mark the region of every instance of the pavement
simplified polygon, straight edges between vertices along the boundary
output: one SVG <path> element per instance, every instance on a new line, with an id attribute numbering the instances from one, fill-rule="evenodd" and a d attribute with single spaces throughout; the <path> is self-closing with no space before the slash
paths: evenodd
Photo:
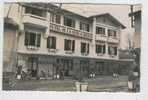
<path id="1" fill-rule="evenodd" d="M 47 80 L 41 79 L 43 80 L 27 80 L 25 81 L 21 80 L 17 80 L 15 85 L 9 89 L 7 90 L 17 90 L 30 91 L 28 90 L 37 91 L 76 91 L 76 89 L 75 84 L 76 80 L 69 79 L 59 80 L 53 80 L 49 79 Z M 91 92 L 128 92 L 127 84 L 128 78 L 127 76 L 119 76 L 118 78 L 114 78 L 111 76 L 100 76 L 100 77 L 85 79 L 85 82 L 88 83 L 88 91 Z"/>

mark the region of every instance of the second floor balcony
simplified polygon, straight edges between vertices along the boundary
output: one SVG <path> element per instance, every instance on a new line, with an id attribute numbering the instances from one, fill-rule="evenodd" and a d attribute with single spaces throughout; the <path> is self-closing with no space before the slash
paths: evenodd
<path id="1" fill-rule="evenodd" d="M 118 43 L 119 42 L 119 38 L 115 37 L 111 36 L 113 37 L 104 35 L 98 35 L 98 33 L 95 37 L 96 41 L 102 41 L 112 43 Z"/>
<path id="2" fill-rule="evenodd" d="M 105 35 L 100 34 L 96 34 L 95 39 L 98 41 L 107 41 L 107 36 Z"/>
<path id="3" fill-rule="evenodd" d="M 30 24 L 35 25 L 41 27 L 45 27 L 45 28 L 49 26 L 49 24 L 46 18 L 38 16 L 31 14 L 23 14 L 22 18 L 22 22 L 26 24 Z"/>
<path id="4" fill-rule="evenodd" d="M 62 25 L 61 25 L 54 23 L 50 23 L 50 30 L 57 32 L 63 33 L 64 34 L 71 35 L 77 37 L 83 38 L 91 40 L 93 37 L 91 33 L 80 30 L 78 30 L 74 28 Z"/>
<path id="5" fill-rule="evenodd" d="M 119 38 L 115 37 L 108 37 L 107 41 L 111 43 L 119 43 Z"/>

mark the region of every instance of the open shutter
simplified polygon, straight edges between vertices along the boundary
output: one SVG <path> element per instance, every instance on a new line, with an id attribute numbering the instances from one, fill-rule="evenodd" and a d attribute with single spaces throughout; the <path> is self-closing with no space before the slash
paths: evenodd
<path id="1" fill-rule="evenodd" d="M 105 54 L 106 48 L 105 44 L 104 46 L 103 44 L 103 54 Z"/>
<path id="2" fill-rule="evenodd" d="M 108 48 L 108 54 L 110 55 L 111 54 L 110 45 Z"/>
<path id="3" fill-rule="evenodd" d="M 48 37 L 47 40 L 47 48 L 50 48 L 50 37 Z"/>
<path id="4" fill-rule="evenodd" d="M 114 47 L 114 55 L 117 55 L 117 47 Z"/>
<path id="5" fill-rule="evenodd" d="M 53 37 L 53 49 L 56 49 L 56 37 Z"/>
<path id="6" fill-rule="evenodd" d="M 41 47 L 40 46 L 41 34 L 37 34 L 37 40 L 36 38 L 37 42 L 37 47 Z"/>
<path id="7" fill-rule="evenodd" d="M 83 46 L 83 43 L 81 41 L 81 53 L 83 53 L 83 48 L 84 50 Z"/>
<path id="8" fill-rule="evenodd" d="M 25 46 L 29 45 L 29 39 L 30 41 L 29 37 L 29 33 L 27 32 L 25 32 L 25 42 L 24 40 Z"/>
<path id="9" fill-rule="evenodd" d="M 96 43 L 96 53 L 98 53 L 98 45 Z"/>
<path id="10" fill-rule="evenodd" d="M 87 45 L 87 52 L 89 55 L 89 42 Z"/>
<path id="11" fill-rule="evenodd" d="M 65 38 L 64 41 L 64 50 L 67 50 L 67 43 Z"/>
<path id="12" fill-rule="evenodd" d="M 73 40 L 72 43 L 72 52 L 76 51 L 75 50 L 75 40 Z"/>

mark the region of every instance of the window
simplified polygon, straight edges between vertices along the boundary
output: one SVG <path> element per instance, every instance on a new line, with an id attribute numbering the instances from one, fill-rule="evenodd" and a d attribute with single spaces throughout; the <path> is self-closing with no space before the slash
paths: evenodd
<path id="1" fill-rule="evenodd" d="M 105 54 L 106 47 L 105 44 L 100 45 L 102 44 L 96 44 L 96 53 L 100 53 Z"/>
<path id="2" fill-rule="evenodd" d="M 89 24 L 84 23 L 80 22 L 80 30 L 86 31 L 89 32 Z"/>
<path id="3" fill-rule="evenodd" d="M 40 44 L 41 34 L 30 32 L 26 31 L 25 34 L 25 46 L 33 46 L 40 47 Z"/>
<path id="4" fill-rule="evenodd" d="M 103 74 L 104 70 L 104 62 L 96 62 L 95 66 L 96 64 L 96 72 L 99 74 Z"/>
<path id="5" fill-rule="evenodd" d="M 111 37 L 117 37 L 117 34 L 115 30 L 108 29 L 108 36 Z"/>
<path id="6" fill-rule="evenodd" d="M 88 60 L 80 60 L 80 72 L 85 73 L 87 76 L 89 73 L 89 68 L 90 64 Z"/>
<path id="7" fill-rule="evenodd" d="M 64 25 L 67 26 L 75 28 L 75 21 L 74 20 L 70 18 L 64 17 Z"/>
<path id="8" fill-rule="evenodd" d="M 60 15 L 51 13 L 50 16 L 50 21 L 54 23 L 60 24 L 62 22 L 60 22 L 61 20 L 61 16 Z"/>
<path id="9" fill-rule="evenodd" d="M 89 43 L 85 43 L 81 42 L 81 53 L 87 53 L 88 55 L 89 51 Z"/>
<path id="10" fill-rule="evenodd" d="M 33 14 L 34 15 L 42 17 L 46 17 L 46 11 L 40 9 L 28 7 L 25 8 L 25 13 Z"/>
<path id="11" fill-rule="evenodd" d="M 100 27 L 96 27 L 96 34 L 105 35 L 105 28 Z"/>
<path id="12" fill-rule="evenodd" d="M 115 46 L 109 46 L 108 49 L 108 54 L 111 55 L 117 55 L 117 47 Z"/>
<path id="13" fill-rule="evenodd" d="M 52 49 L 56 49 L 56 37 L 48 37 L 47 40 L 47 48 Z"/>
<path id="14" fill-rule="evenodd" d="M 67 51 L 73 51 L 74 53 L 75 47 L 75 40 L 71 40 L 65 39 L 64 42 L 65 43 L 64 50 Z"/>

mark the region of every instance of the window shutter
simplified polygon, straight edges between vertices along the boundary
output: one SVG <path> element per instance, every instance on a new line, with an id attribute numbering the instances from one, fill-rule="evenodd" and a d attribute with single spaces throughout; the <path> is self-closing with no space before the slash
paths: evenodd
<path id="1" fill-rule="evenodd" d="M 40 46 L 41 34 L 37 34 L 37 47 L 41 47 Z"/>
<path id="2" fill-rule="evenodd" d="M 114 55 L 117 55 L 117 47 L 114 47 Z"/>
<path id="3" fill-rule="evenodd" d="M 81 41 L 81 53 L 83 53 L 83 43 Z"/>
<path id="4" fill-rule="evenodd" d="M 68 40 L 64 39 L 64 50 L 67 50 L 67 41 Z"/>
<path id="5" fill-rule="evenodd" d="M 82 30 L 82 22 L 80 22 L 80 30 Z"/>
<path id="6" fill-rule="evenodd" d="M 96 43 L 96 53 L 98 53 L 98 45 Z"/>
<path id="7" fill-rule="evenodd" d="M 47 48 L 49 48 L 49 43 L 50 45 L 49 41 L 50 43 L 50 38 L 48 36 L 47 41 Z"/>
<path id="8" fill-rule="evenodd" d="M 56 37 L 53 37 L 53 49 L 56 49 Z"/>
<path id="9" fill-rule="evenodd" d="M 27 32 L 25 32 L 25 42 L 24 40 L 25 46 L 29 45 L 29 39 L 30 41 L 29 37 L 29 33 Z"/>
<path id="10" fill-rule="evenodd" d="M 72 21 L 71 20 L 72 24 L 72 27 L 75 28 L 75 20 L 71 19 Z"/>
<path id="11" fill-rule="evenodd" d="M 108 54 L 110 55 L 111 54 L 110 45 L 108 48 Z"/>
<path id="12" fill-rule="evenodd" d="M 75 49 L 75 40 L 73 40 L 72 43 L 72 50 L 74 53 Z"/>
<path id="13" fill-rule="evenodd" d="M 103 54 L 105 54 L 106 47 L 107 46 L 103 45 Z"/>
<path id="14" fill-rule="evenodd" d="M 89 32 L 89 24 L 87 24 L 87 32 Z"/>
<path id="15" fill-rule="evenodd" d="M 87 45 L 87 52 L 89 55 L 89 42 Z"/>

